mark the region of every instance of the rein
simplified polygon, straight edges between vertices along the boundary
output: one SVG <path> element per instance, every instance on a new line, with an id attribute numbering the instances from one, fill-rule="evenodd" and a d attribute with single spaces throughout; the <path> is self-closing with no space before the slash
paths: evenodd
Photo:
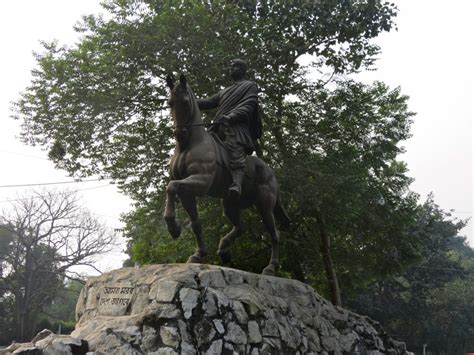
<path id="1" fill-rule="evenodd" d="M 205 126 L 207 128 L 212 126 L 212 123 L 197 123 L 193 124 L 188 123 L 184 124 L 179 124 L 174 126 L 177 128 L 181 128 L 183 127 L 188 128 L 198 126 Z"/>

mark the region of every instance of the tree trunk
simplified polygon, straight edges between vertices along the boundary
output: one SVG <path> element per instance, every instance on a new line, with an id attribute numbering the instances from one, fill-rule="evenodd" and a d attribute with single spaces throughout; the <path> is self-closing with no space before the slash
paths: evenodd
<path id="1" fill-rule="evenodd" d="M 320 235 L 321 244 L 320 248 L 322 255 L 325 267 L 325 269 L 329 285 L 331 300 L 332 304 L 336 306 L 342 307 L 340 292 L 336 273 L 334 269 L 333 262 L 331 257 L 330 246 L 330 238 L 328 234 L 325 222 L 319 210 L 316 210 L 316 218 L 318 223 Z"/>
<path id="2" fill-rule="evenodd" d="M 291 271 L 290 269 L 291 274 L 291 278 L 297 280 L 301 282 L 306 283 L 306 278 L 300 263 L 296 262 L 297 263 L 292 264 Z"/>
<path id="3" fill-rule="evenodd" d="M 20 304 L 17 303 L 17 318 L 16 333 L 15 338 L 16 336 L 16 340 L 21 342 L 26 341 L 25 332 L 25 320 L 26 312 L 24 311 L 24 307 Z M 20 301 L 21 302 L 24 300 Z"/>

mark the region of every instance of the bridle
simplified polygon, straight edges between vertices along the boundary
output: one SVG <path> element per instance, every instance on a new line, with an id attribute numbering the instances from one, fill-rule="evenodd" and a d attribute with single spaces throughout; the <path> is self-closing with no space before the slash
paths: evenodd
<path id="1" fill-rule="evenodd" d="M 192 123 L 192 122 L 194 111 L 190 109 L 186 118 L 186 122 L 182 124 L 175 124 L 175 133 L 177 129 L 184 128 L 188 130 L 193 127 L 203 126 L 207 128 L 208 127 L 212 126 L 212 124 L 203 123 Z M 186 89 L 186 93 L 188 96 L 192 96 L 192 94 L 190 94 L 188 89 Z"/>
<path id="2" fill-rule="evenodd" d="M 188 112 L 187 116 L 184 123 L 178 124 L 175 123 L 174 128 L 174 135 L 178 143 L 186 145 L 189 141 L 190 137 L 190 132 L 192 127 L 204 126 L 205 127 L 209 127 L 213 124 L 207 124 L 202 122 L 200 123 L 192 123 L 194 115 L 194 108 L 191 108 Z M 186 94 L 191 97 L 192 95 L 186 87 Z"/>

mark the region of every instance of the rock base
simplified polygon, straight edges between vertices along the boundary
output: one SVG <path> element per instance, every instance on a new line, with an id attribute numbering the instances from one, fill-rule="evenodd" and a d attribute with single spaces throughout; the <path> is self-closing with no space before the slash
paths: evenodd
<path id="1" fill-rule="evenodd" d="M 88 347 L 87 343 L 83 340 L 66 335 L 55 335 L 52 331 L 45 329 L 36 335 L 30 343 L 14 343 L 5 349 L 0 350 L 0 355 L 9 355 L 13 354 L 30 355 L 82 355 L 87 353 Z"/>
<path id="2" fill-rule="evenodd" d="M 368 318 L 334 306 L 317 294 L 314 289 L 298 281 L 250 273 L 223 267 L 195 264 L 147 265 L 140 268 L 125 268 L 89 279 L 82 291 L 76 309 L 78 322 L 72 336 L 87 341 L 90 351 L 99 354 L 266 354 L 406 354 L 405 344 L 391 340 L 380 328 L 378 324 Z"/>
<path id="3" fill-rule="evenodd" d="M 250 273 L 223 267 L 195 264 L 172 264 L 168 265 L 154 265 L 138 268 L 125 268 L 90 278 L 81 292 L 76 308 L 77 326 L 71 336 L 56 335 L 46 330 L 38 334 L 31 343 L 13 344 L 5 350 L 0 350 L 0 354 L 91 355 L 129 355 L 148 354 L 152 355 L 243 354 L 257 355 L 272 354 L 358 354 L 407 354 L 404 343 L 394 341 L 385 334 L 377 322 L 344 309 L 335 307 L 320 296 L 310 287 L 298 281 Z"/>

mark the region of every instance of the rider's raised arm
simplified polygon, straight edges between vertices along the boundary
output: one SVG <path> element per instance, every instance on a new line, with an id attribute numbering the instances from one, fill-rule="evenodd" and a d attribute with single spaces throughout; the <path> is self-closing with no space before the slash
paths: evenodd
<path id="1" fill-rule="evenodd" d="M 206 99 L 198 99 L 196 100 L 198 104 L 199 109 L 202 110 L 212 109 L 218 107 L 220 96 L 219 94 L 216 94 L 211 97 Z"/>

